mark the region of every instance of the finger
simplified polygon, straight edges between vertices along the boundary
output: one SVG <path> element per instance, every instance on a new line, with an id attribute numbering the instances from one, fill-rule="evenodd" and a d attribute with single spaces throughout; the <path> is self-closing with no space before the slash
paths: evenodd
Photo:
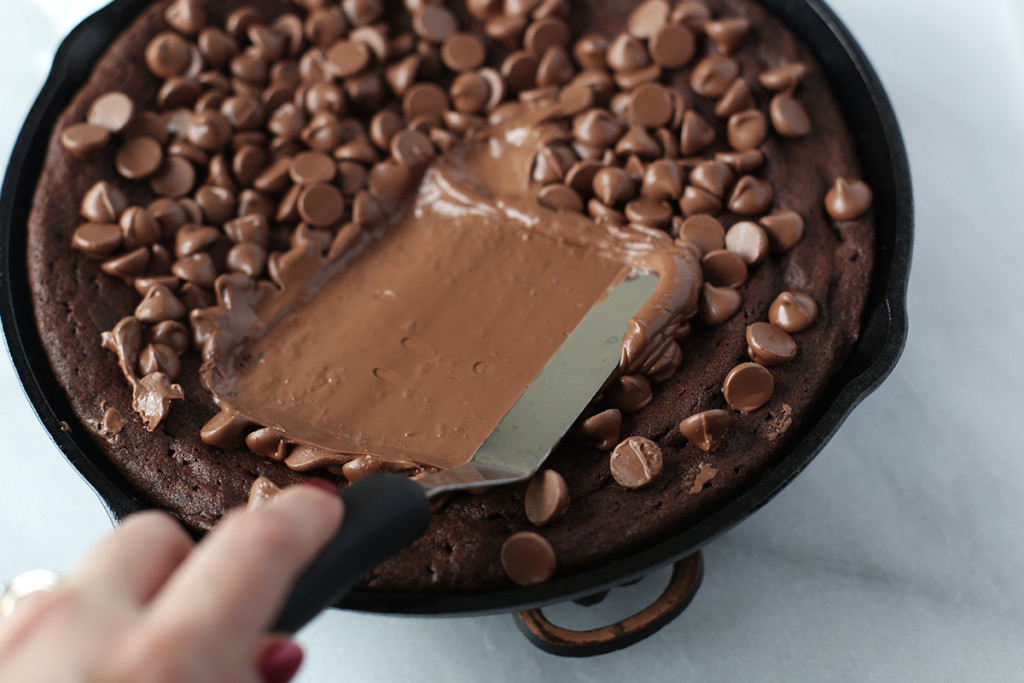
<path id="1" fill-rule="evenodd" d="M 301 647 L 287 636 L 271 636 L 262 644 L 257 661 L 257 670 L 261 679 L 265 683 L 286 683 L 294 677 L 301 665 L 304 654 Z"/>
<path id="2" fill-rule="evenodd" d="M 138 604 L 145 604 L 151 599 L 192 550 L 194 543 L 181 526 L 170 515 L 155 511 L 146 511 L 129 516 L 115 532 L 103 539 L 88 551 L 68 579 L 69 583 L 87 585 L 90 589 L 101 591 L 105 594 L 122 596 Z"/>
<path id="3" fill-rule="evenodd" d="M 236 643 L 249 643 L 266 628 L 280 609 L 287 591 L 295 578 L 335 533 L 342 518 L 341 498 L 309 486 L 296 486 L 288 489 L 261 508 L 233 513 L 201 543 L 154 601 L 149 617 L 151 625 L 159 630 L 193 633 L 197 639 L 222 638 L 229 633 Z"/>

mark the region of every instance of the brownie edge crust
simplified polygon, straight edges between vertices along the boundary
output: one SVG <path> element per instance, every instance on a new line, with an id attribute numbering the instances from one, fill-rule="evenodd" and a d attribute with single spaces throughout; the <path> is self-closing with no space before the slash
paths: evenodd
<path id="1" fill-rule="evenodd" d="M 744 491 L 778 461 L 855 343 L 871 276 L 873 228 L 870 212 L 858 220 L 835 222 L 826 215 L 822 199 L 837 177 L 861 177 L 850 133 L 813 56 L 769 13 L 747 0 L 707 0 L 715 15 L 747 15 L 758 41 L 734 54 L 746 74 L 797 60 L 809 65 L 799 95 L 815 124 L 811 135 L 782 143 L 773 135 L 762 146 L 767 162 L 759 175 L 775 187 L 774 209 L 791 208 L 802 214 L 806 227 L 803 239 L 792 249 L 757 266 L 741 289 L 744 301 L 739 312 L 719 327 L 696 326 L 682 345 L 684 360 L 677 375 L 655 387 L 654 400 L 640 412 L 624 416 L 622 435 L 639 435 L 654 440 L 664 452 L 664 470 L 650 487 L 633 492 L 616 484 L 609 471 L 607 453 L 566 442 L 545 465 L 563 474 L 572 501 L 563 517 L 541 531 L 558 556 L 558 577 L 621 558 L 680 532 Z M 141 56 L 150 38 L 167 28 L 163 15 L 167 0 L 148 7 L 108 49 L 55 125 L 29 217 L 27 262 L 38 330 L 53 371 L 69 400 L 85 431 L 141 496 L 196 529 L 207 530 L 229 509 L 245 503 L 253 479 L 262 475 L 284 487 L 307 476 L 244 449 L 226 451 L 205 444 L 199 437 L 200 429 L 218 410 L 198 380 L 198 353 L 184 354 L 180 382 L 186 394 L 154 432 L 148 432 L 131 408 L 131 392 L 118 369 L 116 356 L 100 346 L 100 334 L 135 308 L 141 298 L 129 285 L 100 271 L 100 263 L 71 248 L 71 235 L 82 222 L 78 201 L 96 181 L 106 180 L 124 191 L 131 205 L 146 205 L 156 198 L 144 183 L 129 183 L 115 172 L 113 144 L 94 161 L 78 161 L 59 144 L 60 133 L 67 126 L 84 120 L 90 102 L 113 88 L 151 106 L 160 83 L 148 71 Z M 523 512 L 525 484 L 451 498 L 420 540 L 362 580 L 362 589 L 404 593 L 463 593 L 509 585 L 498 560 L 502 543 L 513 532 L 535 529 Z M 772 369 L 776 391 L 766 407 L 751 413 L 735 413 L 726 443 L 711 455 L 683 439 L 677 427 L 681 419 L 701 410 L 726 407 L 720 387 L 728 370 L 747 359 L 745 326 L 768 318 L 769 304 L 781 290 L 805 291 L 818 302 L 820 314 L 813 326 L 795 336 L 800 349 L 795 361 Z M 623 28 L 634 3 L 610 2 L 580 11 L 584 3 L 572 3 L 574 37 L 596 30 L 611 36 Z M 210 23 L 221 23 L 229 11 L 244 4 L 257 5 L 271 17 L 297 7 L 278 0 L 212 0 L 208 5 Z M 127 418 L 118 434 L 103 434 L 103 413 L 113 406 Z M 716 476 L 698 492 L 691 492 L 702 463 L 715 467 Z M 712 102 L 690 102 L 713 122 Z M 726 226 L 741 219 L 726 212 L 718 216 Z M 681 84 L 689 76 L 692 64 L 675 74 Z"/>

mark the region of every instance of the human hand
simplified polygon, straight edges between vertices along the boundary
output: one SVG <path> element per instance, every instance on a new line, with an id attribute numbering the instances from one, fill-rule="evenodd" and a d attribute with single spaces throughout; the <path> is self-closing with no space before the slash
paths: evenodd
<path id="1" fill-rule="evenodd" d="M 296 577 L 336 533 L 343 513 L 340 497 L 317 486 L 297 486 L 287 489 L 259 508 L 232 512 L 197 546 L 172 517 L 160 512 L 144 512 L 128 517 L 119 529 L 92 548 L 56 591 L 27 594 L 8 618 L 0 620 L 0 681 L 34 682 L 85 681 L 100 683 L 283 683 L 293 676 L 302 660 L 302 650 L 286 636 L 266 633 Z"/>

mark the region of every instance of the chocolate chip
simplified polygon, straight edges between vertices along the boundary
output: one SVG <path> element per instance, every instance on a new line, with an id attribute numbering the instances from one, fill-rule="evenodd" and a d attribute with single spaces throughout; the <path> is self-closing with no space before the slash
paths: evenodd
<path id="1" fill-rule="evenodd" d="M 806 73 L 807 67 L 802 63 L 798 62 L 794 62 L 762 72 L 759 76 L 759 81 L 766 89 L 779 92 L 782 91 L 788 91 L 795 88 Z"/>
<path id="2" fill-rule="evenodd" d="M 500 556 L 502 566 L 509 579 L 521 586 L 528 586 L 543 583 L 553 577 L 556 567 L 556 557 L 553 549 L 546 539 L 534 532 L 524 531 L 511 535 L 502 545 Z"/>
<path id="3" fill-rule="evenodd" d="M 436 150 L 428 137 L 416 130 L 408 130 L 400 133 L 393 138 L 391 146 L 391 151 L 395 160 L 408 167 L 421 167 L 431 160 L 436 154 Z"/>
<path id="4" fill-rule="evenodd" d="M 681 421 L 678 428 L 683 437 L 688 440 L 701 450 L 708 453 L 713 452 L 719 448 L 724 440 L 732 419 L 728 411 L 720 409 L 713 409 L 694 414 Z"/>
<path id="5" fill-rule="evenodd" d="M 627 224 L 627 222 L 624 214 L 604 204 L 598 198 L 591 198 L 587 204 L 587 210 L 592 219 L 596 222 L 622 226 Z"/>
<path id="6" fill-rule="evenodd" d="M 219 240 L 221 236 L 220 231 L 213 227 L 194 224 L 186 224 L 179 229 L 175 237 L 175 257 L 181 258 L 201 251 Z"/>
<path id="7" fill-rule="evenodd" d="M 428 117 L 435 120 L 440 121 L 444 111 L 448 109 L 448 99 L 443 89 L 432 83 L 418 83 L 409 89 L 405 94 L 402 100 L 402 108 L 407 120 L 411 120 L 421 117 Z"/>
<path id="8" fill-rule="evenodd" d="M 88 123 L 80 123 L 71 125 L 62 131 L 60 139 L 62 146 L 77 159 L 87 160 L 94 158 L 109 142 L 110 134 L 106 128 Z"/>
<path id="9" fill-rule="evenodd" d="M 797 346 L 791 336 L 784 330 L 770 323 L 758 322 L 747 327 L 746 334 L 746 339 L 748 347 L 748 354 L 753 361 L 765 366 L 773 366 L 789 362 L 796 356 Z"/>
<path id="10" fill-rule="evenodd" d="M 309 185 L 317 183 L 328 183 L 333 180 L 337 172 L 337 164 L 331 157 L 324 153 L 311 151 L 302 153 L 296 156 L 292 161 L 289 171 L 292 181 L 301 185 Z"/>
<path id="11" fill-rule="evenodd" d="M 539 527 L 545 526 L 564 514 L 568 507 L 570 502 L 567 484 L 559 473 L 550 469 L 545 469 L 534 476 L 527 487 L 524 498 L 524 505 L 527 518 L 535 525 Z"/>
<path id="12" fill-rule="evenodd" d="M 737 254 L 750 266 L 761 262 L 767 257 L 769 249 L 768 237 L 764 229 L 756 223 L 749 221 L 739 221 L 731 226 L 725 236 L 725 248 Z"/>
<path id="13" fill-rule="evenodd" d="M 161 344 L 149 344 L 140 351 L 138 362 L 138 370 L 140 375 L 147 375 L 153 373 L 160 372 L 168 376 L 171 381 L 176 380 L 180 372 L 180 361 L 173 349 Z"/>
<path id="14" fill-rule="evenodd" d="M 543 187 L 538 194 L 538 201 L 541 205 L 553 210 L 560 210 L 576 212 L 583 212 L 583 201 L 577 192 L 563 184 L 559 183 L 552 183 Z"/>
<path id="15" fill-rule="evenodd" d="M 205 252 L 197 252 L 174 262 L 171 267 L 172 274 L 187 282 L 206 288 L 212 287 L 218 273 L 210 255 Z"/>
<path id="16" fill-rule="evenodd" d="M 155 243 L 161 238 L 162 234 L 161 226 L 150 212 L 140 207 L 130 207 L 123 212 L 118 223 L 121 229 L 125 248 L 130 250 Z"/>
<path id="17" fill-rule="evenodd" d="M 733 316 L 739 309 L 743 301 L 742 296 L 734 287 L 726 286 L 719 287 L 704 281 L 698 301 L 698 312 L 699 320 L 706 325 L 715 326 L 722 324 Z"/>
<path id="18" fill-rule="evenodd" d="M 123 192 L 111 184 L 105 181 L 100 181 L 89 188 L 83 197 L 80 207 L 81 215 L 91 221 L 106 223 L 116 222 L 122 213 L 127 207 L 127 200 Z"/>
<path id="19" fill-rule="evenodd" d="M 613 77 L 615 84 L 625 93 L 645 83 L 652 83 L 658 81 L 661 76 L 661 68 L 655 64 L 651 64 L 642 68 L 633 71 L 623 72 L 625 71 L 615 72 Z"/>
<path id="20" fill-rule="evenodd" d="M 666 0 L 645 0 L 632 11 L 627 21 L 627 28 L 632 35 L 640 39 L 646 39 L 652 36 L 667 23 L 671 7 Z"/>
<path id="21" fill-rule="evenodd" d="M 197 43 L 200 54 L 210 66 L 218 68 L 226 64 L 238 53 L 239 47 L 236 39 L 229 34 L 219 29 L 212 27 L 206 27 L 200 31 Z"/>
<path id="22" fill-rule="evenodd" d="M 649 50 L 652 61 L 657 65 L 666 69 L 678 69 L 689 63 L 696 51 L 696 41 L 692 32 L 683 25 L 672 24 L 661 27 L 649 38 Z"/>
<path id="23" fill-rule="evenodd" d="M 752 361 L 735 366 L 727 375 L 723 383 L 723 394 L 730 407 L 739 412 L 747 413 L 755 411 L 763 406 L 771 397 L 774 391 L 774 380 L 771 372 L 761 365 Z"/>
<path id="24" fill-rule="evenodd" d="M 156 284 L 150 288 L 144 298 L 136 308 L 134 314 L 136 318 L 145 323 L 157 323 L 167 320 L 172 320 L 182 318 L 186 311 L 184 304 L 164 285 Z"/>
<path id="25" fill-rule="evenodd" d="M 162 345 L 170 348 L 177 354 L 183 354 L 190 348 L 190 339 L 188 330 L 182 323 L 172 320 L 166 320 L 158 323 L 149 330 L 148 337 L 152 343 Z"/>
<path id="26" fill-rule="evenodd" d="M 453 106 L 456 111 L 463 113 L 477 113 L 483 111 L 486 107 L 490 98 L 490 90 L 487 80 L 477 72 L 465 72 L 460 74 L 453 80 L 450 90 L 450 94 Z"/>
<path id="27" fill-rule="evenodd" d="M 575 74 L 575 69 L 569 56 L 565 49 L 559 45 L 547 49 L 543 54 L 537 67 L 536 78 L 536 83 L 540 88 L 555 86 L 560 86 L 569 82 Z"/>
<path id="28" fill-rule="evenodd" d="M 668 226 L 673 214 L 672 206 L 664 201 L 648 198 L 640 198 L 627 203 L 625 207 L 625 215 L 630 222 L 654 228 L 664 228 Z"/>
<path id="29" fill-rule="evenodd" d="M 538 56 L 543 54 L 552 47 L 566 47 L 570 40 L 570 34 L 569 27 L 563 19 L 555 17 L 546 17 L 532 22 L 526 29 L 523 39 L 523 46 L 531 53 Z"/>
<path id="30" fill-rule="evenodd" d="M 805 136 L 811 132 L 812 125 L 809 117 L 805 109 L 793 96 L 784 93 L 773 96 L 769 109 L 772 124 L 777 133 L 785 137 L 793 138 Z"/>
<path id="31" fill-rule="evenodd" d="M 853 220 L 864 214 L 871 207 L 873 196 L 870 186 L 859 180 L 850 180 L 840 177 L 827 192 L 825 199 L 825 207 L 830 216 L 836 220 Z"/>
<path id="32" fill-rule="evenodd" d="M 733 148 L 740 151 L 758 147 L 765 139 L 768 131 L 767 120 L 763 112 L 757 109 L 748 109 L 729 116 L 727 128 L 728 141 Z"/>
<path id="33" fill-rule="evenodd" d="M 104 94 L 95 99 L 90 106 L 87 116 L 87 123 L 101 127 L 114 134 L 122 133 L 131 123 L 135 115 L 135 109 L 133 101 L 124 93 L 117 91 L 112 91 Z"/>
<path id="34" fill-rule="evenodd" d="M 713 143 L 715 139 L 715 129 L 702 117 L 696 111 L 686 111 L 683 117 L 680 139 L 680 150 L 683 155 L 688 156 L 695 155 Z"/>
<path id="35" fill-rule="evenodd" d="M 440 53 L 442 61 L 453 71 L 460 72 L 476 69 L 483 65 L 486 58 L 486 48 L 483 42 L 473 34 L 467 33 L 458 33 L 448 37 L 442 44 Z"/>
<path id="36" fill-rule="evenodd" d="M 784 252 L 796 245 L 802 238 L 804 231 L 804 220 L 800 214 L 791 210 L 780 210 L 770 215 L 762 217 L 759 222 L 767 234 L 772 251 L 777 252 Z"/>
<path id="37" fill-rule="evenodd" d="M 617 142 L 614 149 L 616 154 L 620 156 L 633 156 L 653 159 L 661 156 L 662 150 L 657 141 L 649 134 L 645 128 L 638 126 L 634 126 Z M 641 167 L 635 175 L 639 178 L 643 177 L 643 170 Z"/>
<path id="38" fill-rule="evenodd" d="M 683 215 L 687 217 L 702 214 L 715 214 L 722 210 L 722 202 L 719 198 L 702 188 L 693 185 L 689 185 L 684 189 L 682 197 L 679 202 Z"/>
<path id="39" fill-rule="evenodd" d="M 191 58 L 190 49 L 187 41 L 175 32 L 164 32 L 155 36 L 148 44 L 145 50 L 145 62 L 151 73 L 160 78 L 168 78 L 182 74 L 188 68 Z"/>
<path id="40" fill-rule="evenodd" d="M 487 18 L 484 24 L 484 33 L 493 40 L 512 46 L 519 42 L 528 23 L 528 19 L 524 16 L 518 16 L 498 14 Z"/>
<path id="41" fill-rule="evenodd" d="M 144 273 L 150 261 L 150 251 L 146 246 L 141 246 L 136 249 L 104 261 L 101 265 L 101 269 L 107 274 L 128 280 Z"/>
<path id="42" fill-rule="evenodd" d="M 304 33 L 308 41 L 318 47 L 325 47 L 344 35 L 348 29 L 348 22 L 340 7 L 319 8 L 312 11 L 307 16 L 304 23 Z"/>
<path id="43" fill-rule="evenodd" d="M 691 73 L 690 82 L 693 91 L 702 96 L 710 98 L 717 98 L 724 94 L 739 75 L 739 64 L 733 59 L 724 55 L 711 55 L 700 60 L 696 65 Z"/>
<path id="44" fill-rule="evenodd" d="M 576 437 L 585 445 L 600 450 L 612 450 L 619 440 L 619 435 L 622 423 L 622 412 L 614 407 L 600 412 L 582 421 L 575 432 Z"/>
<path id="45" fill-rule="evenodd" d="M 573 47 L 572 53 L 575 60 L 583 69 L 593 69 L 602 71 L 607 68 L 605 56 L 608 46 L 608 39 L 602 34 L 588 34 L 577 40 Z"/>
<path id="46" fill-rule="evenodd" d="M 164 13 L 165 21 L 173 28 L 184 35 L 197 35 L 206 23 L 206 14 L 200 0 L 176 0 L 167 7 Z"/>
<path id="47" fill-rule="evenodd" d="M 621 33 L 611 41 L 605 54 L 605 58 L 608 65 L 614 72 L 632 72 L 649 65 L 649 57 L 646 49 L 639 39 L 627 33 Z"/>
<path id="48" fill-rule="evenodd" d="M 119 173 L 126 178 L 136 180 L 146 178 L 155 172 L 160 166 L 163 160 L 163 151 L 161 145 L 154 139 L 142 136 L 127 139 L 115 155 L 115 165 Z"/>
<path id="49" fill-rule="evenodd" d="M 624 413 L 634 413 L 640 411 L 649 404 L 653 397 L 650 381 L 644 375 L 632 374 L 624 374 L 617 378 L 606 391 L 603 402 L 610 407 L 618 409 Z"/>
<path id="50" fill-rule="evenodd" d="M 750 21 L 745 17 L 730 17 L 704 23 L 704 32 L 708 37 L 723 54 L 730 54 L 739 46 L 750 30 Z"/>
<path id="51" fill-rule="evenodd" d="M 622 168 L 606 167 L 596 171 L 592 184 L 594 194 L 603 203 L 608 206 L 614 206 L 625 202 L 634 197 L 636 193 L 637 185 L 636 180 Z"/>
<path id="52" fill-rule="evenodd" d="M 705 160 L 697 164 L 690 172 L 689 179 L 692 184 L 709 192 L 719 198 L 723 197 L 729 185 L 735 179 L 735 174 L 731 168 L 723 162 L 711 160 Z"/>
<path id="53" fill-rule="evenodd" d="M 652 441 L 642 436 L 631 436 L 617 445 L 610 456 L 610 467 L 611 473 L 616 482 L 627 489 L 638 489 L 649 485 L 661 472 L 663 468 L 663 456 L 660 448 Z"/>
<path id="54" fill-rule="evenodd" d="M 572 131 L 574 138 L 588 145 L 595 147 L 607 147 L 613 145 L 623 133 L 623 127 L 610 112 L 604 109 L 595 108 L 576 116 L 573 121 Z"/>
<path id="55" fill-rule="evenodd" d="M 250 26 L 257 24 L 261 24 L 266 23 L 266 15 L 259 9 L 250 5 L 243 5 L 230 12 L 226 18 L 224 24 L 227 31 L 235 37 L 240 39 L 245 36 Z"/>
<path id="56" fill-rule="evenodd" d="M 796 333 L 807 329 L 816 319 L 818 312 L 818 307 L 813 298 L 803 292 L 795 291 L 784 291 L 778 295 L 769 308 L 769 319 L 772 324 L 790 333 Z"/>
<path id="57" fill-rule="evenodd" d="M 339 221 L 344 213 L 345 207 L 345 200 L 340 191 L 334 186 L 325 184 L 314 184 L 302 190 L 297 199 L 297 211 L 304 221 L 315 227 L 328 227 Z"/>
<path id="58" fill-rule="evenodd" d="M 114 252 L 121 245 L 122 233 L 118 224 L 94 222 L 84 224 L 75 230 L 72 236 L 72 246 L 81 251 L 91 258 L 102 259 Z"/>
<path id="59" fill-rule="evenodd" d="M 738 173 L 744 174 L 752 172 L 760 168 L 764 161 L 764 154 L 758 149 L 750 149 L 742 151 L 719 152 L 715 154 L 715 160 L 720 161 L 729 165 Z"/>
<path id="60" fill-rule="evenodd" d="M 711 13 L 706 4 L 698 0 L 685 0 L 675 6 L 670 14 L 669 21 L 675 24 L 680 24 L 685 25 L 695 32 L 702 32 L 705 25 L 711 18 Z"/>
<path id="61" fill-rule="evenodd" d="M 237 200 L 233 192 L 225 188 L 212 185 L 205 185 L 195 192 L 195 200 L 201 209 L 206 222 L 219 225 L 231 219 L 237 207 Z"/>
<path id="62" fill-rule="evenodd" d="M 729 118 L 738 113 L 755 107 L 755 103 L 747 82 L 741 78 L 737 78 L 715 104 L 714 112 L 717 117 Z"/>
<path id="63" fill-rule="evenodd" d="M 679 231 L 679 237 L 697 246 L 703 254 L 723 249 L 725 245 L 724 239 L 725 231 L 720 221 L 711 216 L 705 215 L 696 215 L 686 219 L 681 225 Z"/>
<path id="64" fill-rule="evenodd" d="M 749 215 L 763 213 L 770 208 L 773 198 L 773 188 L 769 181 L 763 180 L 748 175 L 740 178 L 736 184 L 728 202 L 728 208 L 736 214 Z"/>
<path id="65" fill-rule="evenodd" d="M 748 274 L 747 265 L 739 255 L 731 251 L 723 249 L 717 249 L 705 253 L 701 260 L 701 265 L 705 281 L 717 286 L 739 287 L 747 280 Z"/>
<path id="66" fill-rule="evenodd" d="M 455 33 L 458 29 L 458 23 L 453 13 L 445 7 L 438 5 L 427 5 L 412 16 L 412 29 L 423 39 L 436 43 L 440 43 Z"/>
<path id="67" fill-rule="evenodd" d="M 630 119 L 635 125 L 649 127 L 665 126 L 672 120 L 674 111 L 673 101 L 668 92 L 663 86 L 655 83 L 640 85 L 631 93 L 627 111 Z"/>

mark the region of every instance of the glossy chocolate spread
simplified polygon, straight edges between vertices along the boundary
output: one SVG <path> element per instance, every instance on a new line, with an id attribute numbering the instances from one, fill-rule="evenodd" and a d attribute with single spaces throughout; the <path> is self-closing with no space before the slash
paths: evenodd
<path id="1" fill-rule="evenodd" d="M 392 209 L 392 220 L 341 231 L 325 257 L 315 245 L 299 240 L 271 266 L 273 283 L 235 275 L 220 276 L 217 283 L 218 306 L 193 312 L 193 326 L 204 339 L 202 379 L 222 410 L 203 430 L 203 439 L 218 446 L 239 445 L 242 434 L 256 425 L 272 428 L 285 441 L 345 454 L 370 454 L 389 461 L 410 461 L 445 468 L 466 462 L 585 314 L 612 285 L 635 271 L 659 274 L 658 291 L 628 323 L 619 371 L 664 376 L 677 368 L 682 356 L 674 336 L 680 325 L 695 314 L 702 274 L 695 254 L 660 231 L 598 224 L 581 214 L 544 208 L 535 199 L 540 186 L 529 178 L 536 152 L 566 132 L 545 120 L 558 114 L 558 105 L 509 105 L 496 110 L 487 129 L 422 168 L 392 166 L 401 206 Z"/>

